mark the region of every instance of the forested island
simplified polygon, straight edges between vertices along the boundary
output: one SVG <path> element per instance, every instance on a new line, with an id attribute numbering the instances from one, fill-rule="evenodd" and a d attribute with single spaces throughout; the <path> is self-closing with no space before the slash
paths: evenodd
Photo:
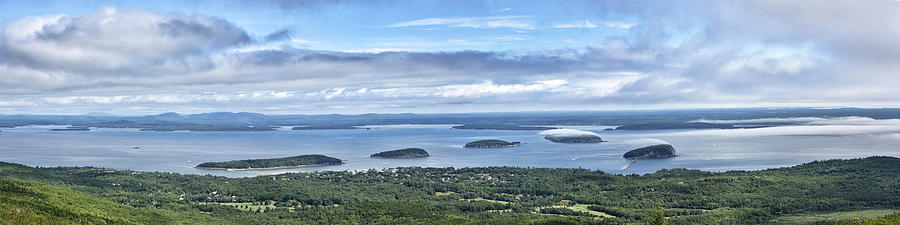
<path id="1" fill-rule="evenodd" d="M 342 160 L 335 158 L 322 155 L 314 155 L 305 155 L 281 158 L 261 159 L 238 160 L 222 162 L 208 162 L 202 163 L 195 167 L 199 169 L 217 169 L 240 170 L 263 169 L 299 168 L 300 167 L 338 165 L 343 164 Z"/>
<path id="2" fill-rule="evenodd" d="M 315 125 L 317 126 L 300 126 L 292 127 L 292 130 L 339 130 L 343 129 L 347 130 L 352 129 L 360 129 L 369 130 L 373 128 L 364 128 L 352 126 L 341 126 L 337 125 L 333 126 L 319 125 Z"/>
<path id="3" fill-rule="evenodd" d="M 522 142 L 509 142 L 501 140 L 492 139 L 490 140 L 482 140 L 470 142 L 464 145 L 463 147 L 466 148 L 498 148 L 513 147 L 520 146 Z"/>
<path id="4" fill-rule="evenodd" d="M 619 126 L 614 130 L 655 130 L 678 129 L 730 129 L 735 128 L 733 125 L 729 124 L 703 123 L 701 122 L 687 122 L 685 123 L 651 123 L 631 124 Z"/>
<path id="5" fill-rule="evenodd" d="M 675 148 L 668 144 L 659 144 L 650 146 L 638 148 L 630 151 L 624 154 L 623 157 L 629 159 L 659 159 L 675 157 Z"/>
<path id="6" fill-rule="evenodd" d="M 424 149 L 418 148 L 404 148 L 406 149 L 401 149 L 381 152 L 370 155 L 370 157 L 379 158 L 422 158 L 429 157 L 429 155 Z"/>
<path id="7" fill-rule="evenodd" d="M 90 129 L 89 127 L 81 126 L 69 126 L 65 128 L 58 128 L 50 129 L 50 131 L 90 131 Z"/>
<path id="8" fill-rule="evenodd" d="M 398 168 L 361 172 L 327 171 L 238 178 L 83 167 L 47 167 L 39 168 L 0 162 L 0 223 L 11 224 L 642 224 L 652 217 L 674 224 L 898 224 L 900 218 L 900 165 L 900 159 L 892 157 L 870 157 L 862 159 L 817 161 L 797 166 L 755 171 L 710 172 L 684 169 L 665 169 L 645 175 L 621 175 L 592 170 L 571 168 L 526 168 L 504 167 L 469 168 Z M 858 217 L 864 218 L 871 223 L 860 223 Z"/>
<path id="9" fill-rule="evenodd" d="M 499 123 L 474 123 L 472 124 L 467 124 L 454 126 L 451 128 L 458 129 L 486 130 L 544 130 L 557 129 L 554 127 L 532 126 L 524 126 L 519 124 Z"/>
<path id="10" fill-rule="evenodd" d="M 597 143 L 606 142 L 602 138 L 596 135 L 588 134 L 556 134 L 552 135 L 547 135 L 543 138 L 552 142 L 561 143 Z"/>
<path id="11" fill-rule="evenodd" d="M 197 131 L 201 132 L 218 131 L 273 131 L 277 129 L 265 126 L 261 127 L 247 126 L 226 126 L 204 125 L 157 125 L 144 128 L 140 128 L 139 131 L 158 131 L 162 132 L 181 131 Z"/>

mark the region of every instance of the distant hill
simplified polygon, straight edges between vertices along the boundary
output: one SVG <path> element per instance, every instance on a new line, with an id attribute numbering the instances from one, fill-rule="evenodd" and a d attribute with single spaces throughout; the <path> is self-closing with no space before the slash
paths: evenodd
<path id="1" fill-rule="evenodd" d="M 95 115 L 0 115 L 0 127 L 35 125 L 72 125 L 105 128 L 134 128 L 157 131 L 172 130 L 213 131 L 265 131 L 274 126 L 355 126 L 370 125 L 419 124 L 464 124 L 457 129 L 491 129 L 520 130 L 545 129 L 520 124 L 599 125 L 620 126 L 618 130 L 679 129 L 722 129 L 731 128 L 729 124 L 715 124 L 693 123 L 691 121 L 716 120 L 741 120 L 765 118 L 816 117 L 841 117 L 850 116 L 867 117 L 875 119 L 900 119 L 900 108 L 886 108 L 872 109 L 850 108 L 823 109 L 805 108 L 739 108 L 733 109 L 646 110 L 602 111 L 513 112 L 490 113 L 414 114 L 407 113 L 397 114 L 373 114 L 347 115 L 334 114 L 316 115 L 269 115 L 247 112 L 216 112 L 196 114 L 181 114 L 172 112 L 145 116 L 118 116 L 114 117 Z M 785 123 L 740 124 L 752 126 L 792 125 L 797 122 L 783 122 Z M 494 124 L 488 126 L 478 124 Z"/>

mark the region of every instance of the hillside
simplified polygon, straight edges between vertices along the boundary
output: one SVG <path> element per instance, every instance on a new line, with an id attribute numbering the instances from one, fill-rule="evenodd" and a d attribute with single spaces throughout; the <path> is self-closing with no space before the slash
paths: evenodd
<path id="1" fill-rule="evenodd" d="M 191 223 L 227 223 L 227 222 L 198 212 L 157 210 L 153 208 L 136 208 L 119 204 L 112 201 L 62 187 L 12 179 L 0 179 L 0 224 L 170 224 L 177 221 Z"/>
<path id="2" fill-rule="evenodd" d="M 161 172 L 144 172 L 86 167 L 37 168 L 0 162 L 0 179 L 5 180 L 2 186 L 2 212 L 23 208 L 35 215 L 21 216 L 29 221 L 59 220 L 63 223 L 102 223 L 106 220 L 140 223 L 261 224 L 520 224 L 607 224 L 642 223 L 658 204 L 672 224 L 765 224 L 781 217 L 873 209 L 900 209 L 900 159 L 891 157 L 871 157 L 862 159 L 818 161 L 792 167 L 755 171 L 710 172 L 682 169 L 667 169 L 644 175 L 620 175 L 583 169 L 494 167 L 480 168 L 401 168 L 362 172 L 328 171 L 241 178 L 176 174 Z M 5 223 L 15 218 L 7 216 L 0 222 Z M 122 209 L 134 211 L 124 215 Z"/>

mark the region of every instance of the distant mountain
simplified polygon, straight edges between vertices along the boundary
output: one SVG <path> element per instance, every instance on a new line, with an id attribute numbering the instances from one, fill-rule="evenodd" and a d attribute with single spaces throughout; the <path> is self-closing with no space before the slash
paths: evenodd
<path id="1" fill-rule="evenodd" d="M 423 114 L 376 114 L 344 115 L 338 114 L 316 115 L 270 115 L 246 112 L 218 112 L 195 114 L 180 114 L 173 112 L 144 116 L 113 116 L 103 113 L 92 113 L 85 115 L 0 115 L 0 126 L 51 125 L 72 125 L 107 128 L 139 128 L 149 130 L 242 131 L 253 130 L 270 130 L 271 126 L 318 127 L 380 125 L 409 124 L 468 124 L 457 128 L 478 128 L 477 124 L 529 124 L 535 126 L 520 126 L 498 127 L 504 129 L 546 129 L 537 125 L 545 124 L 556 126 L 579 125 L 598 125 L 619 126 L 618 130 L 694 129 L 722 129 L 735 128 L 730 124 L 697 123 L 691 121 L 716 120 L 749 120 L 763 118 L 822 117 L 843 117 L 850 116 L 867 117 L 875 119 L 900 119 L 900 108 L 887 108 L 871 109 L 849 108 L 825 109 L 801 108 L 742 108 L 738 109 L 695 109 L 661 110 L 592 111 L 544 112 L 465 113 Z M 755 124 L 748 124 L 774 126 L 791 124 Z M 481 128 L 499 128 L 482 126 Z"/>
<path id="2" fill-rule="evenodd" d="M 83 116 L 98 117 L 116 117 L 116 115 L 100 112 L 90 112 L 82 115 L 85 115 Z"/>

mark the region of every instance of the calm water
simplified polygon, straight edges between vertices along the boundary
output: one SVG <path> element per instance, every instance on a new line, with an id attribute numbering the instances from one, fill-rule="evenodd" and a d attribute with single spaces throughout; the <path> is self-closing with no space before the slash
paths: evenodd
<path id="1" fill-rule="evenodd" d="M 329 170 L 348 170 L 413 166 L 430 167 L 482 167 L 486 166 L 557 167 L 598 169 L 614 173 L 648 173 L 664 168 L 686 168 L 713 171 L 760 169 L 790 166 L 817 160 L 839 158 L 854 158 L 879 155 L 900 157 L 900 126 L 880 126 L 875 133 L 867 126 L 853 127 L 862 129 L 849 132 L 841 127 L 827 126 L 807 126 L 727 130 L 615 131 L 602 131 L 604 126 L 566 127 L 597 132 L 608 142 L 597 144 L 561 144 L 544 141 L 538 131 L 486 131 L 450 129 L 451 125 L 390 125 L 371 130 L 339 130 L 248 132 L 145 132 L 129 129 L 97 129 L 85 132 L 50 132 L 49 128 L 62 126 L 34 126 L 2 129 L 0 136 L 0 161 L 14 162 L 34 166 L 90 166 L 147 171 L 164 171 L 193 174 L 212 174 L 236 177 L 302 171 Z M 345 165 L 282 170 L 248 171 L 215 171 L 193 169 L 200 162 L 258 158 L 284 157 L 304 154 L 322 154 L 346 160 Z M 626 171 L 621 170 L 629 162 L 620 156 L 630 150 L 660 140 L 675 145 L 679 157 L 659 160 L 640 160 Z M 367 158 L 372 153 L 408 147 L 425 148 L 433 156 L 423 159 L 379 159 Z M 482 139 L 500 139 L 527 143 L 519 147 L 498 149 L 462 149 L 464 143 Z M 845 132 L 829 133 L 831 129 Z"/>

